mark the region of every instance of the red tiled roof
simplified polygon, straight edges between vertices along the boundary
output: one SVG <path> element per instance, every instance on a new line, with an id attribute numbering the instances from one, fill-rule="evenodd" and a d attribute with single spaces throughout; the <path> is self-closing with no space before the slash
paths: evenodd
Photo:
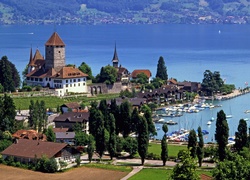
<path id="1" fill-rule="evenodd" d="M 19 130 L 15 132 L 12 136 L 19 139 L 26 139 L 35 140 L 39 140 L 46 141 L 47 137 L 46 139 L 46 135 L 36 132 L 38 131 L 32 130 Z"/>
<path id="2" fill-rule="evenodd" d="M 42 157 L 42 155 L 46 155 L 49 159 L 50 158 L 54 156 L 60 151 L 68 145 L 64 143 L 45 142 L 43 141 L 30 140 L 24 139 L 20 139 L 16 141 L 18 142 L 16 143 L 14 143 L 3 151 L 1 154 L 6 155 L 18 157 L 33 158 L 35 158 L 35 156 L 38 158 Z"/>
<path id="3" fill-rule="evenodd" d="M 88 75 L 84 73 L 77 68 L 73 67 L 63 67 L 60 71 L 53 76 L 53 77 L 58 78 L 66 79 L 67 78 L 72 78 L 83 77 L 87 77 Z"/>
<path id="4" fill-rule="evenodd" d="M 81 106 L 76 102 L 69 102 L 71 103 L 66 103 L 61 106 L 66 106 L 67 108 L 76 109 L 80 108 Z"/>
<path id="5" fill-rule="evenodd" d="M 143 73 L 149 78 L 153 75 L 151 74 L 150 70 L 146 69 L 140 69 L 142 70 L 137 69 L 139 70 L 134 70 L 131 75 L 133 77 L 131 78 L 136 78 L 138 74 Z"/>
<path id="6" fill-rule="evenodd" d="M 61 38 L 60 37 L 57 32 L 54 32 L 47 42 L 46 43 L 45 45 L 48 46 L 65 46 L 65 45 Z"/>
<path id="7" fill-rule="evenodd" d="M 44 65 L 45 61 L 39 50 L 37 49 L 35 53 L 33 59 L 32 56 L 32 50 L 31 48 L 30 57 L 31 55 L 30 59 L 29 66 L 37 66 L 38 67 Z"/>
<path id="8" fill-rule="evenodd" d="M 167 81 L 173 84 L 177 84 L 177 81 L 173 79 L 170 79 Z"/>

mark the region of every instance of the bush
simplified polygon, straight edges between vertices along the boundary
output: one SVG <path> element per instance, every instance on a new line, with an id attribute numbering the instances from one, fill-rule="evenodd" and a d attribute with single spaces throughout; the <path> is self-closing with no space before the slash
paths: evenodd
<path id="1" fill-rule="evenodd" d="M 152 153 L 148 153 L 146 159 L 153 160 L 161 160 L 160 155 L 159 155 Z"/>
<path id="2" fill-rule="evenodd" d="M 42 158 L 38 160 L 37 165 L 36 163 L 35 169 L 38 171 L 50 173 L 52 173 L 56 172 L 58 168 L 57 163 L 55 159 L 48 159 L 47 157 L 43 156 L 42 157 Z"/>

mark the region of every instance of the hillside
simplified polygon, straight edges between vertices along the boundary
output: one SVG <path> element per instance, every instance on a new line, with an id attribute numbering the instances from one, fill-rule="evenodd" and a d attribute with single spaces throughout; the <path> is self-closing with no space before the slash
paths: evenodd
<path id="1" fill-rule="evenodd" d="M 126 23 L 143 24 L 166 23 L 186 23 L 190 24 L 209 23 L 236 23 L 241 24 L 250 23 L 250 0 L 101 0 L 70 0 L 66 1 L 56 0 L 1 0 L 0 5 L 0 24 L 51 24 L 55 23 L 62 24 L 73 24 L 77 23 L 82 24 L 97 24 L 104 23 L 117 24 Z"/>

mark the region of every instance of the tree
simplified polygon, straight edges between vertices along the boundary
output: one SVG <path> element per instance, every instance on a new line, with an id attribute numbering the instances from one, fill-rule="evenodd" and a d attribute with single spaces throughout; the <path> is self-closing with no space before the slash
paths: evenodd
<path id="1" fill-rule="evenodd" d="M 242 151 L 243 149 L 243 147 L 247 147 L 248 142 L 247 141 L 247 124 L 245 120 L 241 119 L 240 119 L 238 127 L 238 132 L 235 132 L 235 147 L 238 152 Z"/>
<path id="2" fill-rule="evenodd" d="M 96 133 L 97 127 L 96 129 L 97 119 L 97 113 L 98 109 L 97 107 L 97 103 L 98 102 L 95 101 L 91 102 L 91 107 L 89 111 L 90 111 L 89 120 L 89 130 L 90 134 L 91 134 L 95 137 L 96 137 Z"/>
<path id="3" fill-rule="evenodd" d="M 53 129 L 51 126 L 49 127 L 48 128 L 45 134 L 46 134 L 47 138 L 47 141 L 51 142 L 55 142 L 56 141 L 56 137 L 54 131 L 53 133 Z"/>
<path id="4" fill-rule="evenodd" d="M 95 137 L 96 147 L 96 151 L 99 155 L 100 159 L 101 159 L 103 154 L 105 150 L 105 131 L 104 122 L 104 118 L 100 110 L 97 110 L 96 115 L 96 133 Z"/>
<path id="5" fill-rule="evenodd" d="M 138 143 L 136 139 L 132 137 L 127 137 L 124 139 L 123 146 L 124 151 L 125 151 L 129 153 L 131 158 L 132 158 L 136 155 L 138 147 Z"/>
<path id="6" fill-rule="evenodd" d="M 131 131 L 136 133 L 137 134 L 138 133 L 138 129 L 139 117 L 140 116 L 137 108 L 134 108 L 132 113 L 131 116 Z"/>
<path id="7" fill-rule="evenodd" d="M 168 79 L 167 68 L 166 68 L 164 59 L 161 55 L 158 61 L 157 68 L 156 79 L 157 77 L 165 81 L 169 80 Z"/>
<path id="8" fill-rule="evenodd" d="M 146 105 L 143 105 L 143 111 L 142 111 L 144 114 L 144 116 L 147 121 L 148 127 L 148 131 L 149 135 L 153 135 L 153 136 L 157 135 L 156 129 L 152 119 L 152 112 L 150 108 Z"/>
<path id="9" fill-rule="evenodd" d="M 213 176 L 216 180 L 225 180 L 223 179 L 230 180 L 234 180 L 238 179 L 242 180 L 246 180 L 250 179 L 250 172 L 249 167 L 250 169 L 249 161 L 247 161 L 241 156 L 236 153 L 229 153 L 229 157 L 226 160 L 219 162 L 212 172 Z"/>
<path id="10" fill-rule="evenodd" d="M 14 64 L 13 64 L 8 60 L 7 56 L 3 56 L 0 61 L 0 75 L 1 73 L 0 80 L 0 84 L 4 87 L 4 91 L 7 92 L 9 91 L 14 92 L 16 88 L 20 86 L 20 77 L 18 72 Z"/>
<path id="11" fill-rule="evenodd" d="M 132 106 L 127 100 L 123 102 L 122 102 L 120 106 L 120 114 L 122 118 L 123 121 L 122 124 L 121 128 L 122 126 L 123 137 L 128 137 L 128 136 L 131 132 L 132 125 L 131 120 L 131 116 Z"/>
<path id="12" fill-rule="evenodd" d="M 228 124 L 226 118 L 226 116 L 223 110 L 222 110 L 217 113 L 216 127 L 215 136 L 215 140 L 217 141 L 218 145 L 218 152 L 220 161 L 223 161 L 226 157 L 226 146 L 228 143 L 229 131 Z"/>
<path id="13" fill-rule="evenodd" d="M 168 127 L 166 123 L 164 123 L 162 127 L 162 129 L 165 135 L 166 135 L 166 134 L 168 131 Z"/>
<path id="14" fill-rule="evenodd" d="M 108 110 L 107 103 L 106 99 L 102 99 L 104 100 L 101 100 L 99 105 L 99 109 L 102 113 L 104 118 L 104 126 L 109 132 L 110 127 L 108 126 L 110 126 L 110 122 L 108 121 L 111 120 L 107 117 L 109 116 Z"/>
<path id="15" fill-rule="evenodd" d="M 181 161 L 180 163 L 176 164 L 172 172 L 171 177 L 172 180 L 198 180 L 200 179 L 197 173 L 196 168 L 196 163 L 195 159 L 193 159 L 190 155 L 190 151 L 188 150 L 181 150 L 178 155 Z M 179 155 L 180 153 L 181 151 L 181 155 Z"/>
<path id="16" fill-rule="evenodd" d="M 141 158 L 141 162 L 143 166 L 146 157 L 148 148 L 149 138 L 147 123 L 145 118 L 140 116 L 139 120 L 138 133 L 138 152 Z"/>
<path id="17" fill-rule="evenodd" d="M 114 115 L 110 113 L 109 118 L 110 118 L 109 122 L 110 120 L 110 128 L 109 135 L 110 135 L 109 139 L 108 150 L 110 155 L 111 161 L 113 158 L 116 154 L 116 135 L 115 131 L 116 129 L 115 124 L 115 120 Z"/>
<path id="18" fill-rule="evenodd" d="M 88 75 L 87 78 L 87 79 L 91 79 L 91 80 L 95 77 L 93 77 L 91 68 L 84 62 L 82 62 L 80 66 L 78 68 L 79 70 Z"/>
<path id="19" fill-rule="evenodd" d="M 147 84 L 148 82 L 148 78 L 146 74 L 144 73 L 141 73 L 137 74 L 136 78 L 136 82 L 139 84 Z"/>
<path id="20" fill-rule="evenodd" d="M 198 128 L 198 136 L 199 140 L 197 150 L 197 155 L 200 168 L 202 166 L 202 162 L 204 155 L 204 148 L 203 150 L 204 146 L 204 143 L 202 131 L 200 125 Z"/>
<path id="21" fill-rule="evenodd" d="M 5 96 L 0 97 L 0 131 L 4 132 L 5 131 L 9 131 L 10 133 L 14 133 L 15 129 L 14 130 L 15 120 L 16 113 L 15 108 L 15 106 L 12 98 L 6 94 L 3 95 Z"/>
<path id="22" fill-rule="evenodd" d="M 117 136 L 122 128 L 122 119 L 120 117 L 119 107 L 116 103 L 116 99 L 111 99 L 110 109 L 110 113 L 112 113 L 114 115 L 116 128 L 116 134 Z"/>
<path id="23" fill-rule="evenodd" d="M 104 83 L 109 84 L 107 85 L 114 84 L 116 82 L 117 76 L 117 70 L 112 66 L 109 65 L 101 68 L 99 76 L 97 77 L 97 81 L 100 83 Z"/>
<path id="24" fill-rule="evenodd" d="M 164 134 L 162 139 L 161 142 L 161 158 L 163 162 L 163 166 L 167 165 L 166 164 L 166 162 L 168 158 L 168 152 L 167 141 L 166 134 Z"/>
<path id="25" fill-rule="evenodd" d="M 87 150 L 89 162 L 91 163 L 94 151 L 94 145 L 95 141 L 94 143 L 94 137 L 90 134 L 88 137 L 88 143 Z"/>
<path id="26" fill-rule="evenodd" d="M 196 148 L 197 144 L 197 139 L 195 130 L 194 129 L 189 132 L 188 141 L 188 148 L 190 149 L 190 153 L 191 157 L 195 158 L 196 156 L 196 152 L 197 146 Z"/>
<path id="27" fill-rule="evenodd" d="M 88 135 L 84 132 L 80 131 L 76 131 L 78 132 L 75 132 L 75 145 L 78 146 L 83 146 L 87 145 L 88 141 Z"/>

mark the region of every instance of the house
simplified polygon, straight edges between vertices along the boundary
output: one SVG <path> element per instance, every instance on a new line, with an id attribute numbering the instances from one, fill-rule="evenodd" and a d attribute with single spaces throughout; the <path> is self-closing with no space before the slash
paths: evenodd
<path id="1" fill-rule="evenodd" d="M 41 133 L 36 132 L 38 131 L 32 130 L 19 130 L 15 132 L 12 136 L 13 138 L 18 139 L 22 139 L 37 140 L 46 141 L 47 139 L 46 135 Z"/>
<path id="2" fill-rule="evenodd" d="M 201 84 L 198 82 L 185 81 L 183 82 L 178 82 L 177 84 L 179 88 L 184 90 L 188 92 L 199 92 L 201 89 Z"/>
<path id="3" fill-rule="evenodd" d="M 76 102 L 69 102 L 71 103 L 66 103 L 62 105 L 61 104 L 61 109 L 63 113 L 71 111 L 75 112 L 80 111 L 81 111 L 81 106 Z"/>
<path id="4" fill-rule="evenodd" d="M 56 132 L 55 134 L 56 138 L 56 142 L 69 144 L 70 145 L 74 145 L 75 143 L 74 144 L 75 140 L 75 132 Z"/>
<path id="5" fill-rule="evenodd" d="M 141 74 L 142 73 L 143 73 L 147 76 L 148 80 L 149 84 L 150 83 L 150 79 L 152 75 L 150 70 L 146 69 L 136 69 L 138 70 L 134 70 L 131 74 L 131 78 L 133 79 L 137 79 L 137 75 Z"/>
<path id="6" fill-rule="evenodd" d="M 11 156 L 17 161 L 24 163 L 35 162 L 36 160 L 37 159 L 43 157 L 41 156 L 45 156 L 48 158 L 55 158 L 57 162 L 62 161 L 66 161 L 64 162 L 71 161 L 75 161 L 76 158 L 80 156 L 80 154 L 78 151 L 71 147 L 67 146 L 67 144 L 63 143 L 58 143 L 42 141 L 32 140 L 22 139 L 18 140 L 3 151 L 1 153 L 4 159 Z"/>
<path id="7" fill-rule="evenodd" d="M 34 86 L 39 85 L 43 87 L 47 87 L 53 90 L 54 94 L 58 96 L 62 96 L 66 95 L 70 93 L 87 93 L 87 77 L 88 75 L 82 72 L 76 67 L 66 67 L 65 62 L 65 45 L 60 37 L 57 32 L 54 32 L 47 42 L 45 44 L 45 59 L 41 54 L 39 50 L 37 49 L 33 57 L 32 50 L 31 48 L 30 52 L 30 58 L 28 66 L 28 73 L 25 80 L 28 85 Z"/>
<path id="8" fill-rule="evenodd" d="M 59 116 L 54 119 L 55 127 L 56 128 L 69 128 L 69 130 L 73 130 L 73 126 L 77 123 L 81 124 L 84 132 L 88 133 L 89 129 L 89 112 L 69 112 L 61 114 Z"/>

